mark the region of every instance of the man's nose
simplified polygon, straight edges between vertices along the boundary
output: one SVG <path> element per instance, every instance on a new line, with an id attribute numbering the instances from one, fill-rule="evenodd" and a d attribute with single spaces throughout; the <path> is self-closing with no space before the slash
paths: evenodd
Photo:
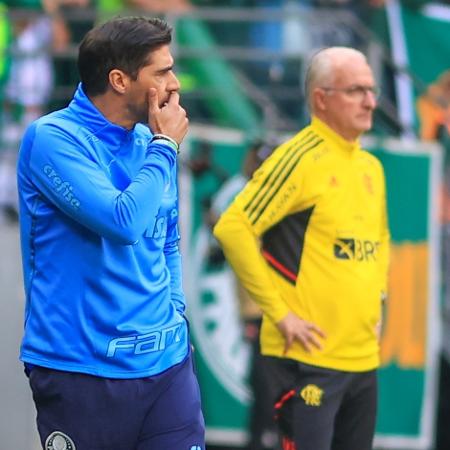
<path id="1" fill-rule="evenodd" d="M 364 98 L 364 106 L 371 109 L 375 109 L 377 105 L 377 98 L 374 92 L 370 91 L 371 90 L 366 90 Z"/>
<path id="2" fill-rule="evenodd" d="M 175 73 L 172 72 L 171 75 L 172 75 L 170 80 L 167 86 L 167 90 L 171 92 L 175 91 L 179 91 L 181 86 L 179 81 L 175 74 Z"/>

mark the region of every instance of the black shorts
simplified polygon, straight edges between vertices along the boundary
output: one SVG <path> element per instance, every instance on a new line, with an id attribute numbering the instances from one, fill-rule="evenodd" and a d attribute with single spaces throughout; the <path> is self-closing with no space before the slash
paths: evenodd
<path id="1" fill-rule="evenodd" d="M 204 422 L 200 406 L 200 395 L 199 388 L 193 368 L 192 355 L 181 363 L 156 376 L 134 379 L 109 379 L 78 373 L 59 371 L 38 367 L 31 369 L 30 382 L 37 411 L 37 422 L 43 450 L 176 450 L 181 449 L 204 450 Z"/>
<path id="2" fill-rule="evenodd" d="M 278 391 L 276 395 L 275 415 L 279 428 L 283 450 L 371 450 L 375 428 L 377 405 L 377 377 L 376 370 L 365 372 L 346 372 L 307 365 L 290 359 L 266 357 L 271 378 Z"/>

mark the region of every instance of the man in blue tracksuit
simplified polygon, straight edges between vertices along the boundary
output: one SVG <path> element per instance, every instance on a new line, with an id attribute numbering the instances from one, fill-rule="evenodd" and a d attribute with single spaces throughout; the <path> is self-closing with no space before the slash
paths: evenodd
<path id="1" fill-rule="evenodd" d="M 192 367 L 178 244 L 178 202 L 176 178 L 176 156 L 188 127 L 186 112 L 179 104 L 179 83 L 173 71 L 173 59 L 170 52 L 171 28 L 160 19 L 122 18 L 112 20 L 91 30 L 80 44 L 78 61 L 81 82 L 69 106 L 39 119 L 30 126 L 23 139 L 18 166 L 22 255 L 26 296 L 25 329 L 21 350 L 37 410 L 38 428 L 44 450 L 204 450 L 204 426 L 198 384 Z"/>

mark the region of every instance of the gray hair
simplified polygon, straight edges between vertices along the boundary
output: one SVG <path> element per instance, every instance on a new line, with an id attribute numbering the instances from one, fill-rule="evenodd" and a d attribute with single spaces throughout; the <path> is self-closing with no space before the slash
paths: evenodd
<path id="1" fill-rule="evenodd" d="M 308 65 L 305 77 L 305 97 L 308 103 L 309 109 L 313 111 L 312 98 L 312 93 L 314 88 L 332 84 L 336 75 L 336 69 L 348 63 L 348 59 L 360 58 L 367 62 L 365 55 L 360 51 L 350 47 L 336 47 L 338 46 L 321 49 L 312 56 Z"/>

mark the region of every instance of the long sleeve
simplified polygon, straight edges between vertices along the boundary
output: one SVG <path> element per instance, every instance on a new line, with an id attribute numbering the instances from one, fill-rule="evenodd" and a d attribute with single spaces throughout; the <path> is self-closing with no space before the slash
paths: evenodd
<path id="1" fill-rule="evenodd" d="M 42 195 L 59 209 L 76 221 L 102 236 L 126 244 L 131 244 L 141 237 L 149 222 L 149 217 L 156 217 L 165 186 L 169 183 L 171 170 L 175 162 L 176 154 L 164 145 L 150 144 L 149 150 L 141 168 L 124 190 L 116 189 L 107 175 L 108 168 L 102 167 L 100 163 L 92 159 L 86 148 L 73 137 L 57 126 L 46 124 L 39 127 L 37 133 L 33 127 L 24 139 L 23 151 L 29 151 L 29 162 L 30 178 Z"/>
<path id="2" fill-rule="evenodd" d="M 233 204 L 228 209 L 220 218 L 214 229 L 214 235 L 220 243 L 227 259 L 239 280 L 254 300 L 258 303 L 261 308 L 274 323 L 278 322 L 290 311 L 271 280 L 268 267 L 260 252 L 258 238 L 253 231 L 242 215 L 237 206 Z"/>
<path id="3" fill-rule="evenodd" d="M 294 211 L 298 211 L 310 206 L 310 193 L 303 190 L 308 165 L 311 163 L 306 161 L 308 153 L 320 143 L 320 139 L 312 133 L 304 133 L 297 136 L 278 148 L 272 156 L 256 172 L 232 204 L 222 215 L 214 229 L 214 234 L 222 246 L 225 255 L 240 281 L 268 317 L 275 323 L 279 322 L 290 310 L 279 290 L 274 284 L 271 270 L 260 249 L 261 238 L 263 234 Z"/>

